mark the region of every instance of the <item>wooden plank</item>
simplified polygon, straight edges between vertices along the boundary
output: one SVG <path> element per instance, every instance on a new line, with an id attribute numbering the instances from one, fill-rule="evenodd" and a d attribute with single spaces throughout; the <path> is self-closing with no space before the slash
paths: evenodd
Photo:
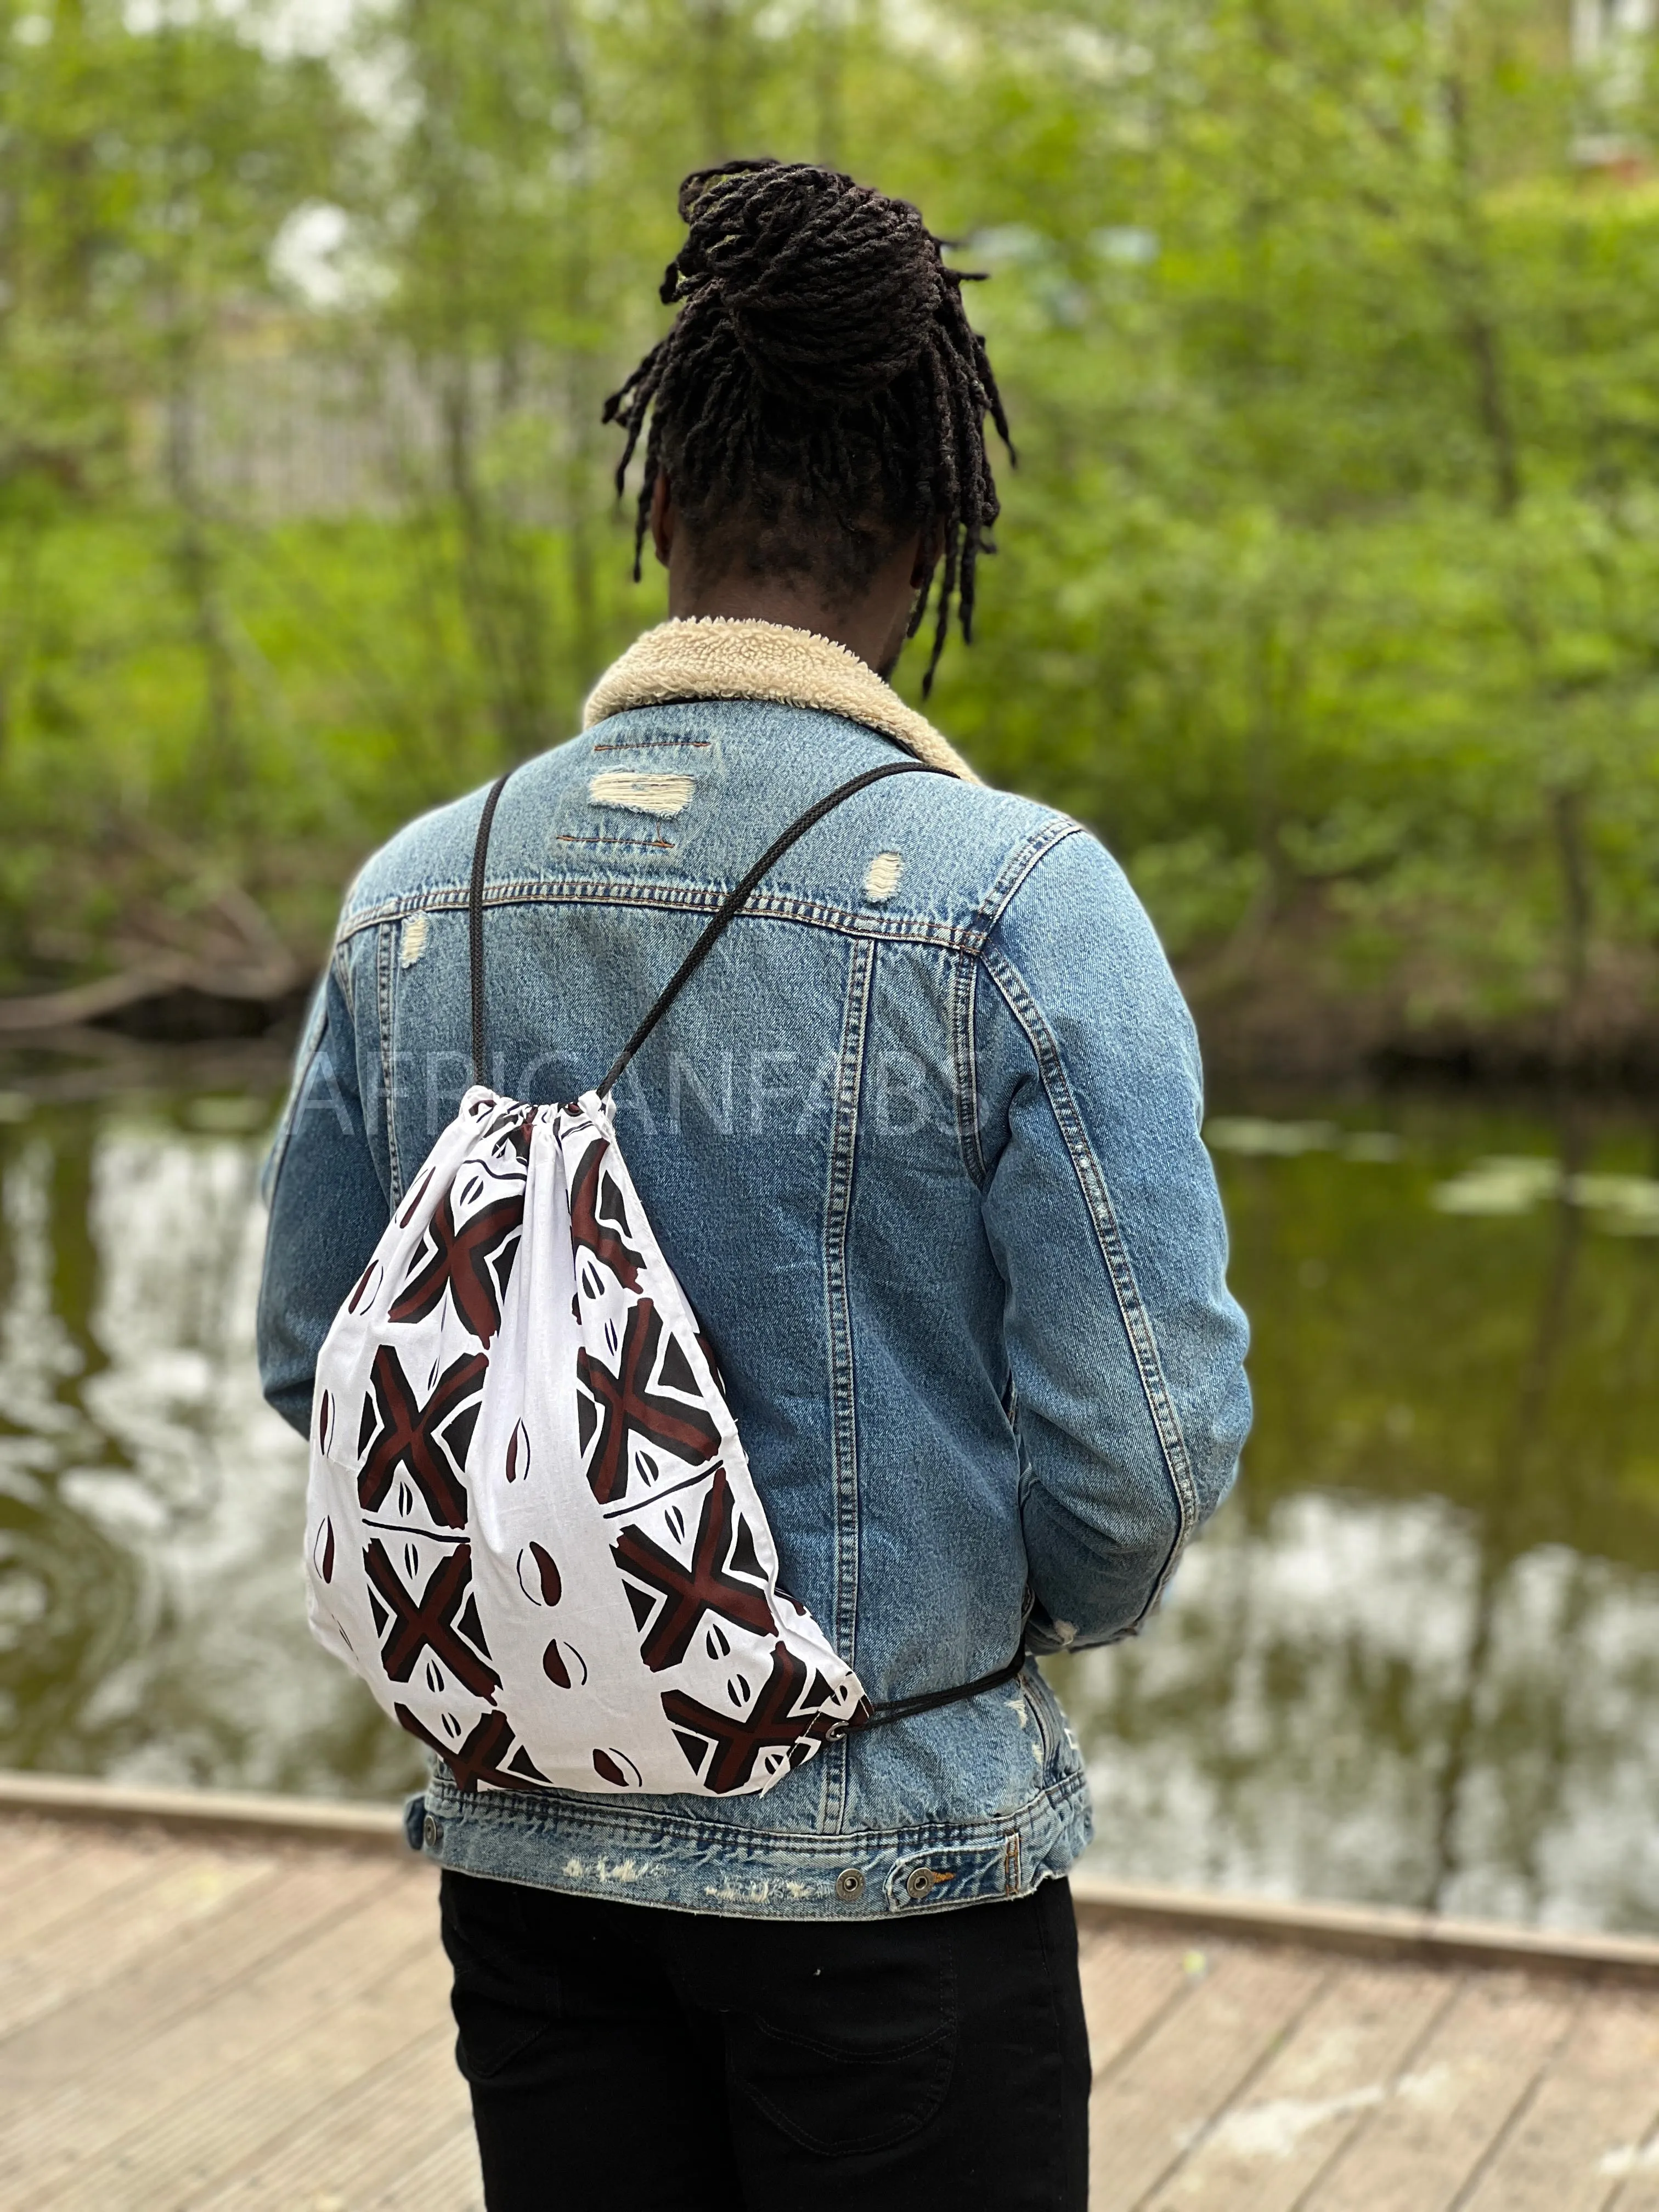
<path id="1" fill-rule="evenodd" d="M 1652 2002 L 1608 1994 L 1590 2000 L 1468 2200 L 1468 2212 L 1601 2212 L 1626 2174 L 1640 2180 L 1644 2145 L 1659 2118 L 1659 2008 Z"/>
<path id="2" fill-rule="evenodd" d="M 485 2212 L 476 2142 L 470 2123 L 414 2165 L 386 2177 L 380 2192 L 362 2199 L 361 2212 Z M 360 2212 L 359 2205 L 351 2205 L 349 2212 Z M 335 2212 L 347 2212 L 349 2208 L 340 2207 Z"/>
<path id="3" fill-rule="evenodd" d="M 1149 2034 L 1097 2083 L 1091 2106 L 1091 2212 L 1132 2212 L 1176 2166 L 1206 2121 L 1224 2107 L 1330 1977 L 1329 1963 L 1273 1950 L 1252 1951 L 1240 1948 L 1212 1954 L 1207 1971 L 1176 2003 L 1166 2009 Z"/>
<path id="4" fill-rule="evenodd" d="M 1085 1939 L 1080 1948 L 1080 1977 L 1087 2016 L 1092 2070 L 1097 2081 L 1151 2027 L 1164 2011 L 1195 1984 L 1203 1956 L 1173 1942 L 1103 1934 Z"/>
<path id="5" fill-rule="evenodd" d="M 112 1892 L 142 1881 L 155 1864 L 154 1854 L 135 1838 L 98 1835 L 68 1839 L 15 1892 L 9 1892 L 0 1904 L 0 1951 L 18 1949 L 53 1926 L 85 1911 L 100 1899 Z"/>
<path id="6" fill-rule="evenodd" d="M 1393 2094 L 1395 2075 L 1456 1996 L 1457 1982 L 1450 1976 L 1412 1968 L 1353 1966 L 1337 1972 L 1249 2085 L 1248 2095 L 1232 2103 L 1202 2134 L 1174 2177 L 1152 2201 L 1157 2212 L 1289 2212 L 1366 2115 Z"/>
<path id="7" fill-rule="evenodd" d="M 1596 2160 L 1596 2178 L 1613 2191 L 1607 2200 L 1607 2212 L 1659 2212 L 1659 2112 L 1650 2111 L 1644 2125 L 1606 2148 Z M 1652 2043 L 1648 2041 L 1646 2053 L 1650 2088 L 1655 2081 Z"/>
<path id="8" fill-rule="evenodd" d="M 310 1929 L 343 1917 L 378 1887 L 373 1869 L 310 1853 L 285 1863 L 179 1939 L 169 1951 L 141 1958 L 105 1986 L 76 1994 L 0 2041 L 0 2113 L 16 2098 L 59 2086 L 79 2074 L 106 2068 L 119 2053 L 211 1998 L 222 1989 L 299 1941 Z"/>
<path id="9" fill-rule="evenodd" d="M 118 2205 L 123 2212 L 185 2212 L 270 2147 L 275 2150 L 320 2107 L 388 2062 L 395 2065 L 432 2034 L 445 2009 L 447 1974 L 434 1923 L 410 1956 L 406 1948 L 386 1972 L 301 2019 L 288 2016 L 281 2037 L 264 2045 L 254 2063 L 222 2066 L 196 2076 L 189 2096 L 126 2130 L 96 2159 L 79 2163 L 57 2194 L 41 2193 L 39 2204 Z"/>
<path id="10" fill-rule="evenodd" d="M 4 1848 L 4 1869 L 0 1880 L 0 1920 L 3 1917 L 5 1899 L 19 1892 L 38 1869 L 52 1861 L 62 1848 L 56 1832 L 48 1833 L 40 1824 L 33 1821 L 7 1822 L 0 1831 Z"/>
<path id="11" fill-rule="evenodd" d="M 1446 2212 L 1519 2109 L 1572 2026 L 1583 1994 L 1510 1975 L 1473 1977 L 1419 2050 L 1389 2098 L 1365 2118 L 1305 2200 L 1310 2212 Z"/>
<path id="12" fill-rule="evenodd" d="M 41 1917 L 41 1905 L 49 1905 L 64 1871 L 64 1855 L 61 1852 L 43 1855 L 29 1870 L 8 1884 L 3 1899 L 0 1903 L 0 1946 L 27 1940 Z"/>
<path id="13" fill-rule="evenodd" d="M 11 2033 L 79 1995 L 102 1987 L 153 1948 L 173 1943 L 191 1923 L 219 1913 L 234 1896 L 268 1880 L 276 1863 L 268 1858 L 191 1854 L 155 1854 L 140 1881 L 106 1893 L 85 1911 L 56 1923 L 32 1942 L 0 1955 L 0 2037 Z"/>
<path id="14" fill-rule="evenodd" d="M 1335 1951 L 1401 1963 L 1506 1969 L 1586 1980 L 1619 1981 L 1645 1988 L 1659 1987 L 1659 1938 L 1529 1928 L 1498 1923 L 1459 1921 L 1419 1911 L 1271 1899 L 1116 1882 L 1074 1875 L 1071 1885 L 1079 1922 L 1194 1942 L 1206 1937 Z"/>
<path id="15" fill-rule="evenodd" d="M 76 2176 L 128 2134 L 191 2102 L 228 2072 L 257 2081 L 283 2043 L 386 1976 L 414 1948 L 437 1945 L 433 1883 L 380 1873 L 366 1911 L 349 1911 L 311 1928 L 204 2003 L 192 2003 L 161 2031 L 147 2036 L 94 2071 L 82 2071 L 13 2106 L 0 2122 L 0 2200 L 27 2179 L 31 2206 L 61 2201 L 64 2188 L 78 2200 L 125 2203 L 120 2192 L 92 2201 L 78 2192 Z M 375 1872 L 371 1863 L 334 1862 L 335 1878 Z"/>
<path id="16" fill-rule="evenodd" d="M 1619 2145 L 1597 2161 L 1597 2180 L 1615 2192 L 1604 2200 L 1607 2212 L 1655 2212 L 1659 2206 L 1659 2133 L 1650 2132 L 1644 2141 Z"/>
<path id="17" fill-rule="evenodd" d="M 445 2148 L 459 2131 L 471 2136 L 471 2119 L 466 2088 L 455 2063 L 453 2026 L 447 2024 L 365 2073 L 356 2084 L 320 2105 L 295 2126 L 268 2143 L 237 2174 L 199 2200 L 200 2212 L 256 2212 L 256 2208 L 300 2205 L 333 2199 L 343 2206 L 356 2206 L 398 2171 Z"/>
<path id="18" fill-rule="evenodd" d="M 233 1833 L 266 1845 L 285 1840 L 301 1839 L 401 1855 L 407 1850 L 401 1807 L 246 1793 L 170 1789 L 36 1773 L 0 1771 L 0 1815 L 22 1825 L 32 1816 L 66 1826 L 89 1824 L 133 1832 L 174 1831 L 185 1841 L 199 1843 Z"/>

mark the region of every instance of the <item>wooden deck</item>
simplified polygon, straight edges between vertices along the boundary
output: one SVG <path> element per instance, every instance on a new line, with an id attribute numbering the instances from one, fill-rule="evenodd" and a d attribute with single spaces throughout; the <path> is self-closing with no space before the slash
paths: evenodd
<path id="1" fill-rule="evenodd" d="M 432 1870 L 392 1845 L 390 1820 L 347 1815 L 334 1829 L 228 1811 L 216 1825 L 42 1816 L 0 1797 L 0 2206 L 167 2212 L 206 2207 L 294 2212 L 460 2212 L 482 2204 L 463 2087 L 453 2069 Z M 1659 1945 L 1552 1947 L 1534 1938 L 1411 1939 L 1408 1923 L 1360 1915 L 1239 1914 L 1125 1892 L 1085 1910 L 1085 1977 L 1096 2064 L 1091 2212 L 1659 2212 Z"/>

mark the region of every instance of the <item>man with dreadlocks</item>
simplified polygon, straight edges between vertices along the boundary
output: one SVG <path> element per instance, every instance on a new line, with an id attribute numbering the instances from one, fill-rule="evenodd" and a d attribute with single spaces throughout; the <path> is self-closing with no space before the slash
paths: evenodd
<path id="1" fill-rule="evenodd" d="M 268 1176 L 273 1212 L 259 1325 L 267 1395 L 302 1430 L 321 1341 L 466 1081 L 470 898 L 489 957 L 474 1035 L 481 1078 L 520 1101 L 571 1099 L 595 1083 L 733 886 L 755 884 L 611 1096 L 639 1198 L 712 1346 L 789 1590 L 861 1682 L 871 1709 L 796 1765 L 787 1691 L 732 1680 L 732 1711 L 677 1708 L 690 1794 L 646 1796 L 608 1756 L 590 1790 L 551 1789 L 494 1757 L 436 1760 L 409 1833 L 442 1868 L 443 1928 L 491 2212 L 788 2206 L 791 2212 L 1085 2212 L 1089 2068 L 1066 1873 L 1091 1832 L 1079 1750 L 1032 1655 L 1133 1634 L 1156 1607 L 1188 1537 L 1227 1491 L 1249 1420 L 1243 1319 L 1229 1295 L 1192 1026 L 1144 912 L 1099 842 L 1061 814 L 988 788 L 885 679 L 933 605 L 927 691 L 957 610 L 964 641 L 998 506 L 984 424 L 1009 437 L 991 367 L 940 246 L 914 208 L 823 168 L 755 160 L 696 173 L 679 198 L 687 234 L 661 288 L 675 319 L 605 408 L 644 461 L 635 537 L 667 566 L 670 619 L 639 639 L 594 688 L 580 736 L 515 770 L 492 820 L 477 794 L 410 825 L 354 885 Z M 672 1516 L 635 1580 L 641 1632 L 720 1643 L 720 1607 L 755 1570 L 708 1508 Z M 665 1355 L 637 1360 L 608 1384 L 641 1482 L 672 1482 L 676 1377 Z M 422 1448 L 466 1455 L 455 1422 Z"/>
<path id="2" fill-rule="evenodd" d="M 936 569 L 943 563 L 933 647 L 922 689 L 929 694 L 957 596 L 963 640 L 970 639 L 977 557 L 1000 509 L 982 428 L 988 410 L 1006 445 L 1009 431 L 982 339 L 969 326 L 960 295 L 964 276 L 949 269 L 915 209 L 823 171 L 762 161 L 728 163 L 686 179 L 679 204 L 690 235 L 665 276 L 660 297 L 681 309 L 673 325 L 605 408 L 627 431 L 617 480 L 620 493 L 647 416 L 651 418 L 635 530 L 635 580 L 647 525 L 670 570 L 673 611 L 779 619 L 832 609 L 832 637 L 846 623 L 907 601 L 908 623 L 884 642 L 877 672 L 889 675 L 903 637 L 921 629 Z M 695 550 L 674 574 L 669 491 Z"/>

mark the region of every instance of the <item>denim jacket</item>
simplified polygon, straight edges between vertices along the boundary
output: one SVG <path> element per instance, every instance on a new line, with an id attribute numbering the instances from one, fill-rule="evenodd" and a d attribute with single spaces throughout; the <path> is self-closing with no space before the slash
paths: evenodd
<path id="1" fill-rule="evenodd" d="M 981 787 L 935 731 L 842 647 L 771 624 L 699 621 L 651 631 L 600 682 L 583 733 L 516 771 L 495 815 L 485 888 L 488 1082 L 526 1101 L 563 1101 L 598 1080 L 730 886 L 794 817 L 841 782 L 908 750 L 950 773 L 883 780 L 809 830 L 764 880 L 617 1087 L 617 1132 L 647 1215 L 715 1347 L 789 1588 L 881 1702 L 952 1686 L 1003 1667 L 1024 1633 L 1034 1651 L 1099 1644 L 1135 1632 L 1158 1601 L 1188 1538 L 1227 1492 L 1249 1422 L 1244 1320 L 1224 1285 L 1225 1229 L 1200 1131 L 1200 1079 L 1194 1029 L 1149 921 L 1097 839 L 1054 810 Z M 764 1796 L 721 1800 L 458 1790 L 441 1766 L 411 1812 L 411 1838 L 453 1869 L 596 1896 L 760 1917 L 862 1917 L 1019 1894 L 1069 1867 L 1091 1833 L 1083 1762 L 1053 1692 L 1034 1664 L 1001 1689 L 830 1744 Z M 415 821 L 368 863 L 350 891 L 266 1176 L 270 1218 L 258 1335 L 266 1395 L 297 1428 L 308 1425 L 315 1358 L 333 1314 L 470 1080 L 466 896 L 480 793 Z"/>

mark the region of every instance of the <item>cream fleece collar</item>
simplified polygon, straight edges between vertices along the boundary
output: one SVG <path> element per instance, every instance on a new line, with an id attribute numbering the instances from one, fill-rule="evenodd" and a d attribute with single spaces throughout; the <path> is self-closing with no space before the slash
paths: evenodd
<path id="1" fill-rule="evenodd" d="M 601 678 L 585 705 L 584 728 L 631 708 L 697 699 L 748 699 L 827 712 L 867 726 L 895 740 L 921 761 L 972 782 L 979 779 L 946 739 L 849 648 L 809 631 L 759 620 L 706 617 L 670 620 L 643 634 Z"/>

